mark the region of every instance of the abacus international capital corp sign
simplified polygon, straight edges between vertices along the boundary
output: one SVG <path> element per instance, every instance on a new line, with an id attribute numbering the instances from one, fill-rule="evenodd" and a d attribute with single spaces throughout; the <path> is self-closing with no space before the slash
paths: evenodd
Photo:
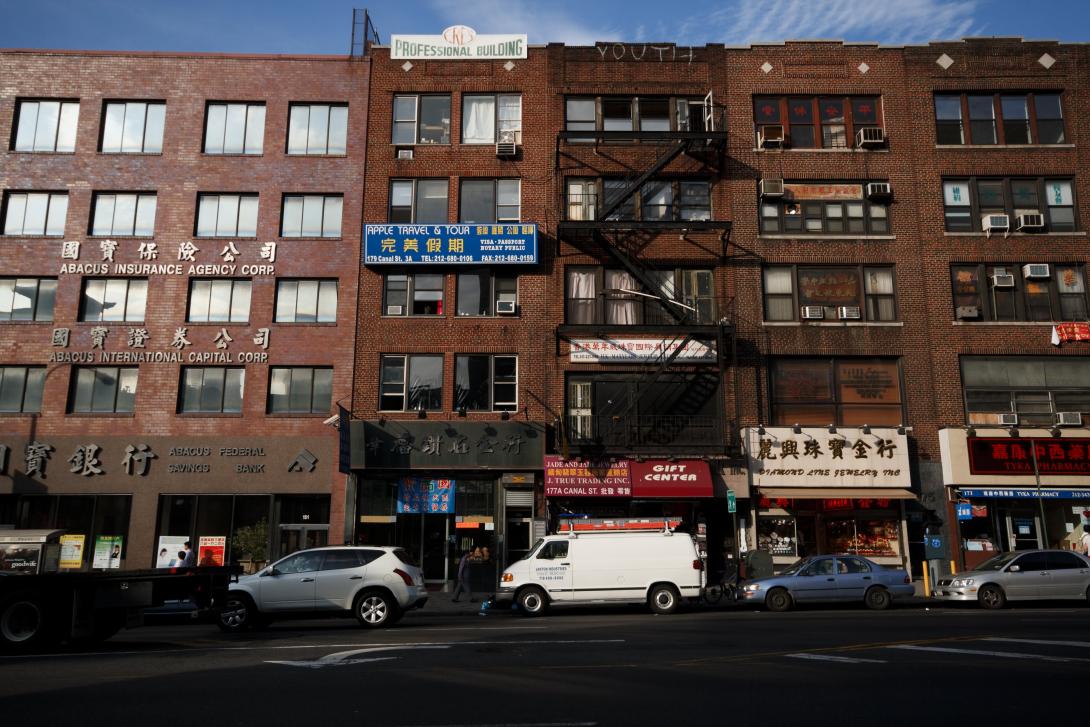
<path id="1" fill-rule="evenodd" d="M 441 35 L 391 35 L 391 59 L 402 60 L 476 59 L 480 60 L 515 59 L 527 59 L 527 34 L 502 34 L 478 35 L 474 29 L 463 25 L 455 25 L 445 29 Z"/>

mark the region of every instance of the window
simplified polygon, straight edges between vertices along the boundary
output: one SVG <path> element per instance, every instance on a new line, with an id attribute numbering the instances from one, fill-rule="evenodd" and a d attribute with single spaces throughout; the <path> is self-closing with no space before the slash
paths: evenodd
<path id="1" fill-rule="evenodd" d="M 565 100 L 565 127 L 567 131 L 654 132 L 700 131 L 704 129 L 704 100 L 681 97 L 659 96 L 623 97 L 604 96 L 600 97 L 570 97 Z M 592 137 L 584 139 L 572 139 L 572 141 L 590 141 Z"/>
<path id="2" fill-rule="evenodd" d="M 242 323 L 248 322 L 251 297 L 252 282 L 247 279 L 240 280 L 224 279 L 190 279 L 188 322 L 195 323 L 223 322 Z"/>
<path id="3" fill-rule="evenodd" d="M 153 236 L 157 202 L 156 193 L 97 193 L 94 198 L 94 207 L 91 234 L 98 236 L 102 235 L 149 237 Z"/>
<path id="4" fill-rule="evenodd" d="M 347 105 L 311 104 L 292 104 L 290 107 L 287 154 L 292 155 L 346 155 L 348 109 Z"/>
<path id="5" fill-rule="evenodd" d="M 130 413 L 134 411 L 138 379 L 138 367 L 80 367 L 73 370 L 70 412 L 75 413 Z"/>
<path id="6" fill-rule="evenodd" d="M 490 223 L 517 222 L 520 218 L 520 179 L 488 180 L 477 180 L 463 179 L 460 185 L 461 200 L 460 205 L 460 223 Z"/>
<path id="7" fill-rule="evenodd" d="M 562 541 L 549 541 L 538 553 L 536 558 L 546 560 L 555 560 L 567 558 L 569 549 L 569 543 Z"/>
<path id="8" fill-rule="evenodd" d="M 275 323 L 336 323 L 337 305 L 337 280 L 278 280 L 276 302 Z"/>
<path id="9" fill-rule="evenodd" d="M 22 100 L 18 102 L 14 150 L 26 152 L 74 152 L 79 110 L 79 101 Z"/>
<path id="10" fill-rule="evenodd" d="M 834 425 L 859 426 L 866 424 L 876 426 L 897 426 L 903 424 L 903 413 L 899 362 L 895 359 L 870 359 L 836 358 L 809 359 L 777 358 L 771 363 L 771 393 L 774 423 L 778 425 L 800 424 L 818 426 Z"/>
<path id="11" fill-rule="evenodd" d="M 608 217 L 612 220 L 674 221 L 683 220 L 704 221 L 711 220 L 711 183 L 706 181 L 688 181 L 656 179 L 647 182 L 635 193 L 628 196 Z M 602 209 L 614 203 L 629 187 L 628 180 L 608 179 L 603 180 L 569 179 L 566 182 L 568 219 L 574 221 L 594 220 L 598 218 Z"/>
<path id="12" fill-rule="evenodd" d="M 443 314 L 444 285 L 445 275 L 435 273 L 407 273 L 405 274 L 388 274 L 384 276 L 384 290 L 383 315 L 391 315 L 439 316 Z"/>
<path id="13" fill-rule="evenodd" d="M 270 367 L 270 377 L 268 411 L 273 414 L 287 413 L 298 414 L 323 414 L 329 411 L 332 400 L 332 368 L 290 367 Z"/>
<path id="14" fill-rule="evenodd" d="M 420 179 L 416 180 L 390 180 L 390 201 L 389 222 L 396 223 L 446 224 L 448 220 L 448 181 L 444 179 Z"/>
<path id="15" fill-rule="evenodd" d="M 196 233 L 197 237 L 257 237 L 258 195 L 220 194 L 199 194 L 198 199 L 198 207 Z"/>
<path id="16" fill-rule="evenodd" d="M 497 142 L 521 143 L 522 98 L 519 94 L 477 95 L 463 95 L 462 124 L 462 144 L 485 144 Z"/>
<path id="17" fill-rule="evenodd" d="M 182 374 L 181 413 L 241 413 L 245 372 L 243 367 L 184 367 Z"/>
<path id="18" fill-rule="evenodd" d="M 983 218 L 989 215 L 1008 214 L 1011 231 L 1018 231 L 1018 215 L 1044 215 L 1045 230 L 1055 232 L 1073 231 L 1077 230 L 1073 192 L 1074 187 L 1072 179 L 1026 178 L 968 178 L 968 179 L 943 179 L 943 191 L 945 227 L 948 232 L 983 232 Z"/>
<path id="19" fill-rule="evenodd" d="M 265 117 L 265 105 L 261 103 L 209 103 L 207 107 L 204 146 L 204 154 L 232 154 L 261 155 L 263 151 L 263 141 Z"/>
<path id="20" fill-rule="evenodd" d="M 285 195 L 283 199 L 283 214 L 281 228 L 281 237 L 339 238 L 341 234 L 343 195 Z"/>
<path id="21" fill-rule="evenodd" d="M 38 413 L 41 409 L 41 403 L 45 377 L 45 366 L 8 366 L 0 366 L 0 412 L 13 413 Z"/>
<path id="22" fill-rule="evenodd" d="M 935 94 L 935 105 L 937 140 L 938 145 L 997 145 L 1062 144 L 1066 140 L 1061 105 L 1061 94 L 1053 92 L 1040 93 L 966 94 Z M 963 119 L 967 119 L 969 124 L 963 124 Z"/>
<path id="23" fill-rule="evenodd" d="M 9 192 L 5 198 L 4 221 L 4 235 L 44 236 L 63 236 L 69 195 L 62 193 L 32 192 L 28 193 L 16 192 Z"/>
<path id="24" fill-rule="evenodd" d="M 627 270 L 582 266 L 569 266 L 566 271 L 566 323 L 580 325 L 675 325 L 677 320 L 657 296 L 660 292 L 667 300 L 676 301 L 673 312 L 688 316 L 687 323 L 707 325 L 717 322 L 713 272 L 709 269 L 680 269 L 649 271 L 656 288 L 649 291 Z"/>
<path id="25" fill-rule="evenodd" d="M 956 318 L 968 321 L 1038 321 L 1042 322 L 1084 320 L 1088 317 L 1085 268 L 1081 265 L 1071 264 L 1045 265 L 1043 270 L 1036 270 L 1034 277 L 1026 278 L 1023 264 L 965 264 L 952 266 L 952 291 Z"/>
<path id="26" fill-rule="evenodd" d="M 514 411 L 518 410 L 517 393 L 517 356 L 461 355 L 456 356 L 455 399 L 454 410 L 483 411 Z"/>
<path id="27" fill-rule="evenodd" d="M 53 321 L 54 306 L 57 282 L 57 278 L 22 278 L 6 277 L 0 279 L 0 321 Z"/>
<path id="28" fill-rule="evenodd" d="M 450 144 L 451 99 L 449 95 L 395 95 L 393 106 L 393 144 L 398 145 L 427 144 Z"/>
<path id="29" fill-rule="evenodd" d="M 878 97 L 863 96 L 841 97 L 753 97 L 756 133 L 759 137 L 767 125 L 783 126 L 785 139 L 791 148 L 851 148 L 857 131 L 863 127 L 881 127 L 881 103 Z"/>
<path id="30" fill-rule="evenodd" d="M 138 322 L 144 320 L 147 296 L 147 279 L 104 278 L 88 278 L 84 280 L 80 314 L 80 321 L 101 322 Z"/>
<path id="31" fill-rule="evenodd" d="M 798 321 L 802 307 L 821 307 L 825 320 L 854 319 L 870 321 L 896 321 L 896 310 L 893 267 L 854 267 L 768 266 L 764 271 L 765 321 Z"/>
<path id="32" fill-rule="evenodd" d="M 360 560 L 361 551 L 353 550 L 329 550 L 325 552 L 321 567 L 321 571 L 327 571 L 353 569 L 365 564 Z"/>
<path id="33" fill-rule="evenodd" d="M 100 150 L 104 153 L 161 153 L 162 149 L 165 114 L 165 104 L 161 102 L 106 102 Z"/>
<path id="34" fill-rule="evenodd" d="M 885 235 L 890 233 L 889 210 L 885 203 L 864 198 L 864 185 L 856 183 L 785 183 L 783 200 L 762 199 L 760 206 L 761 213 L 760 226 L 762 234 L 825 235 Z"/>
<path id="35" fill-rule="evenodd" d="M 516 309 L 518 297 L 518 279 L 515 273 L 499 273 L 486 268 L 480 268 L 459 273 L 457 277 L 457 316 L 490 316 L 499 313 L 513 313 Z"/>
<path id="36" fill-rule="evenodd" d="M 443 360 L 442 355 L 383 355 L 381 361 L 380 409 L 387 411 L 439 410 L 442 406 Z"/>

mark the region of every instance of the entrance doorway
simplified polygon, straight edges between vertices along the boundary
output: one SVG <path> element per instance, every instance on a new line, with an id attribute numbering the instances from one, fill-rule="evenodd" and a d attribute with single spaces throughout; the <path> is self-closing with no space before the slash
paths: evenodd
<path id="1" fill-rule="evenodd" d="M 1038 515 L 1031 511 L 1012 510 L 1007 512 L 1006 519 L 1007 538 L 1011 550 L 1029 550 L 1043 548 L 1040 533 L 1040 519 Z"/>
<path id="2" fill-rule="evenodd" d="M 325 546 L 328 542 L 328 524 L 280 524 L 279 533 L 277 558 L 284 556 L 303 549 Z"/>

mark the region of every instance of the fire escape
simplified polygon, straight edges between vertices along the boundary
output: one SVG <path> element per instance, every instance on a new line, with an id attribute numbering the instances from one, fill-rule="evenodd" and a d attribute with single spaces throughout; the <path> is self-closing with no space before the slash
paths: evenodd
<path id="1" fill-rule="evenodd" d="M 682 299 L 662 285 L 659 264 L 641 253 L 646 245 L 663 234 L 677 234 L 689 242 L 688 233 L 717 233 L 717 261 L 724 258 L 732 222 L 709 219 L 629 219 L 618 213 L 642 193 L 644 186 L 682 164 L 709 179 L 709 206 L 714 183 L 723 176 L 727 135 L 721 109 L 716 109 L 710 92 L 684 119 L 677 115 L 670 131 L 615 130 L 560 130 L 556 144 L 556 172 L 563 185 L 565 215 L 557 228 L 558 240 L 612 263 L 635 279 L 643 290 L 604 290 L 603 294 L 619 294 L 636 301 L 655 314 L 641 316 L 640 324 L 610 322 L 607 316 L 593 316 L 593 322 L 571 322 L 566 301 L 565 322 L 557 328 L 557 343 L 588 337 L 608 340 L 617 336 L 657 334 L 665 342 L 660 355 L 650 361 L 642 359 L 641 372 L 633 380 L 635 390 L 649 388 L 673 374 L 692 371 L 694 365 L 689 355 L 692 343 L 712 350 L 714 361 L 700 360 L 703 366 L 718 366 L 715 386 L 687 386 L 675 404 L 683 412 L 716 396 L 715 417 L 695 417 L 684 414 L 648 416 L 637 411 L 637 396 L 622 397 L 600 410 L 595 410 L 589 432 L 570 416 L 568 403 L 557 429 L 558 452 L 589 457 L 620 452 L 641 456 L 709 455 L 727 452 L 728 441 L 723 390 L 727 366 L 734 356 L 733 303 L 715 295 L 713 267 L 711 305 L 697 305 L 690 299 Z M 607 159 L 617 149 L 635 150 L 640 162 L 626 164 L 622 185 L 610 175 L 614 187 L 593 200 L 590 213 L 572 215 L 569 203 L 565 160 L 578 160 L 581 153 Z"/>

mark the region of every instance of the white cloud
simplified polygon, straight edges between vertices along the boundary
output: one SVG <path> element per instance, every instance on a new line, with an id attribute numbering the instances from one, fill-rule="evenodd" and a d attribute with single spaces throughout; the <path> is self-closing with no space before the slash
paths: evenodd
<path id="1" fill-rule="evenodd" d="M 561 42 L 570 45 L 594 45 L 596 41 L 613 40 L 629 35 L 631 31 L 622 32 L 618 28 L 600 27 L 577 17 L 573 17 L 558 7 L 534 7 L 522 0 L 475 0 L 468 2 L 453 0 L 431 0 L 433 10 L 447 22 L 468 25 L 480 33 L 516 33 L 527 32 L 531 43 Z"/>

